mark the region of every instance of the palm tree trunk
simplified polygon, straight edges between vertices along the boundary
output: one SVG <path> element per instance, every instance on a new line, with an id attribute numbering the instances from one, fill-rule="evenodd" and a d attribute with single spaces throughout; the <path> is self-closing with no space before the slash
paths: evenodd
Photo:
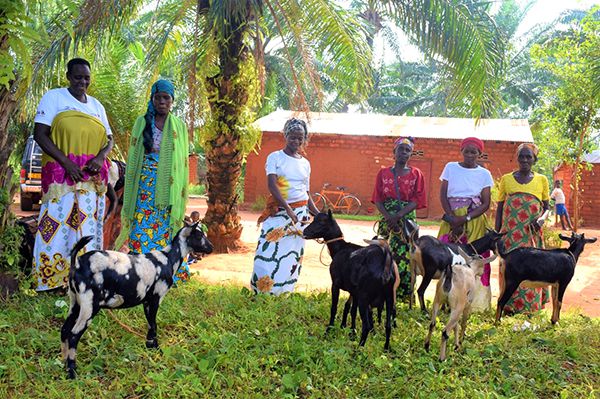
<path id="1" fill-rule="evenodd" d="M 588 127 L 588 123 L 585 123 L 581 131 L 579 139 L 578 147 L 573 175 L 573 218 L 572 223 L 574 232 L 577 232 L 578 230 L 580 219 L 580 201 L 579 184 L 581 177 L 581 160 L 583 153 L 583 147 L 584 141 Z"/>
<path id="2" fill-rule="evenodd" d="M 216 252 L 227 252 L 239 247 L 242 228 L 238 214 L 238 202 L 237 187 L 242 168 L 243 155 L 238 145 L 244 127 L 241 116 L 249 98 L 248 88 L 244 81 L 236 78 L 240 70 L 240 65 L 249 55 L 249 50 L 243 41 L 243 29 L 236 29 L 226 43 L 220 47 L 219 62 L 220 71 L 217 75 L 206 79 L 206 84 L 213 128 L 217 130 L 215 138 L 209 141 L 209 146 L 206 150 L 208 207 L 204 222 L 208 227 L 208 236 L 215 248 Z"/>
<path id="3" fill-rule="evenodd" d="M 4 87 L 0 88 L 0 191 L 7 190 L 10 195 L 14 194 L 13 189 L 11 186 L 12 170 L 9 165 L 9 158 L 14 148 L 16 140 L 13 138 L 9 138 L 8 127 L 9 122 L 17 103 L 13 93 L 15 83 L 13 81 L 10 88 L 8 90 Z M 4 223 L 5 218 L 3 217 L 0 221 L 0 231 L 2 231 L 4 227 Z"/>

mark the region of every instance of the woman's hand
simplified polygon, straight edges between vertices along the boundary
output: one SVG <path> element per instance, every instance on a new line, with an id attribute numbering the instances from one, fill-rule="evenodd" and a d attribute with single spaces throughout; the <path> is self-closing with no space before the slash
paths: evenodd
<path id="1" fill-rule="evenodd" d="M 91 159 L 87 161 L 87 162 L 84 167 L 85 170 L 91 175 L 95 175 L 99 173 L 102 167 L 105 160 L 104 157 L 98 155 Z"/>
<path id="2" fill-rule="evenodd" d="M 386 221 L 388 225 L 389 229 L 395 232 L 398 232 L 400 228 L 399 224 L 399 220 L 403 217 L 399 214 L 388 214 L 385 218 Z"/>
<path id="3" fill-rule="evenodd" d="M 285 207 L 287 215 L 293 220 L 291 221 L 295 224 L 298 223 L 298 218 L 296 214 L 294 213 L 293 209 L 289 206 Z"/>
<path id="4" fill-rule="evenodd" d="M 78 165 L 68 158 L 64 157 L 66 158 L 62 161 L 61 166 L 65 169 L 67 176 L 71 178 L 74 182 L 81 182 L 83 179 L 83 175 L 82 171 Z"/>

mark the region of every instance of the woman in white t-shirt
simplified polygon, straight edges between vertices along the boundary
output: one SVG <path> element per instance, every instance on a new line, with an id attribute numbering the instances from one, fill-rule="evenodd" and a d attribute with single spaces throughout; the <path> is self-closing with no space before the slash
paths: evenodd
<path id="1" fill-rule="evenodd" d="M 489 208 L 493 180 L 491 174 L 488 170 L 477 164 L 477 160 L 484 150 L 484 142 L 474 137 L 467 137 L 461 143 L 462 162 L 449 162 L 445 167 L 440 178 L 441 182 L 440 199 L 444 212 L 443 221 L 439 231 L 438 238 L 444 242 L 469 243 L 481 238 L 485 234 L 489 224 L 485 213 Z M 491 269 L 488 263 L 481 278 L 477 285 L 472 306 L 474 310 L 483 311 L 489 309 L 491 301 L 490 279 Z M 489 254 L 481 254 L 486 258 Z"/>
<path id="2" fill-rule="evenodd" d="M 84 236 L 93 236 L 92 241 L 86 246 L 87 250 L 103 250 L 103 224 L 109 165 L 106 158 L 112 147 L 112 136 L 105 110 L 100 102 L 86 93 L 90 82 L 90 63 L 84 59 L 76 58 L 68 62 L 66 75 L 70 84 L 68 88 L 61 88 L 48 91 L 40 101 L 35 118 L 34 138 L 43 150 L 42 163 L 42 200 L 33 257 L 34 272 L 37 279 L 37 291 L 43 291 L 67 285 L 71 250 L 77 241 Z"/>
<path id="3" fill-rule="evenodd" d="M 308 138 L 306 122 L 293 118 L 286 122 L 283 132 L 287 143 L 284 148 L 269 155 L 266 162 L 266 171 L 270 196 L 265 210 L 258 221 L 262 226 L 254 261 L 254 266 L 250 283 L 255 293 L 268 293 L 277 295 L 286 292 L 292 292 L 299 276 L 305 244 L 302 234 L 300 222 L 309 219 L 309 211 L 314 214 L 318 212 L 309 194 L 310 162 L 301 155 Z"/>

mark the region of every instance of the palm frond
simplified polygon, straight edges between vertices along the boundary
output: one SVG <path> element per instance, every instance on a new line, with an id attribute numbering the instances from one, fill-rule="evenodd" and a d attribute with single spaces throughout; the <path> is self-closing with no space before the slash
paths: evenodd
<path id="1" fill-rule="evenodd" d="M 491 116 L 496 113 L 501 100 L 497 87 L 503 66 L 504 48 L 502 38 L 493 21 L 485 11 L 453 0 L 382 0 L 382 6 L 408 35 L 412 42 L 418 45 L 426 54 L 443 59 L 452 77 L 451 84 L 450 99 L 461 108 L 474 117 Z"/>

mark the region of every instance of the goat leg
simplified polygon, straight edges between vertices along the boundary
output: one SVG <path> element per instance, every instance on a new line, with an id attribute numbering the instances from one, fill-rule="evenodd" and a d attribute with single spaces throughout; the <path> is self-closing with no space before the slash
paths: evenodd
<path id="1" fill-rule="evenodd" d="M 358 307 L 362 321 L 362 325 L 361 338 L 358 346 L 364 346 L 369 332 L 370 331 L 369 324 L 370 324 L 369 320 L 369 312 L 370 312 L 368 304 L 363 300 L 359 300 Z"/>
<path id="2" fill-rule="evenodd" d="M 437 300 L 437 291 L 436 293 L 436 299 L 433 304 L 432 309 L 431 319 L 429 327 L 429 331 L 427 336 L 425 342 L 424 346 L 426 351 L 429 352 L 431 337 L 433 332 L 435 328 L 437 315 L 439 311 L 439 307 L 440 307 L 439 303 Z"/>
<path id="3" fill-rule="evenodd" d="M 433 277 L 433 275 L 429 273 L 425 273 L 425 274 L 422 279 L 422 281 L 417 291 L 420 305 L 422 311 L 426 313 L 427 309 L 425 303 L 424 296 L 425 292 Z"/>
<path id="4" fill-rule="evenodd" d="M 499 298 L 497 304 L 496 317 L 495 319 L 496 323 L 499 323 L 501 318 L 504 307 L 514 292 L 519 286 L 520 282 L 514 281 L 505 281 L 504 288 L 503 292 Z"/>
<path id="5" fill-rule="evenodd" d="M 344 306 L 341 324 L 341 327 L 342 329 L 346 327 L 346 325 L 348 314 L 353 303 L 352 298 L 352 296 L 350 296 L 347 301 L 346 301 Z"/>
<path id="6" fill-rule="evenodd" d="M 385 302 L 386 304 L 386 321 L 385 328 L 386 338 L 384 348 L 384 350 L 390 350 L 390 341 L 392 325 L 392 317 L 395 316 L 395 308 L 394 301 L 395 297 L 393 295 L 393 288 L 392 293 L 388 295 Z"/>
<path id="7" fill-rule="evenodd" d="M 439 360 L 444 361 L 446 357 L 447 342 L 449 338 L 449 333 L 455 330 L 455 334 L 458 332 L 454 329 L 458 327 L 458 323 L 461 315 L 465 307 L 459 306 L 456 308 L 452 309 L 449 320 L 446 326 L 442 331 L 442 335 Z M 455 336 L 458 338 L 458 335 Z"/>
<path id="8" fill-rule="evenodd" d="M 337 312 L 337 307 L 339 299 L 340 289 L 340 288 L 334 285 L 332 285 L 332 302 L 330 312 L 330 318 L 329 323 L 327 327 L 327 331 L 329 331 L 333 328 L 334 324 L 335 316 Z"/>
<path id="9" fill-rule="evenodd" d="M 159 348 L 157 337 L 157 330 L 156 317 L 159 305 L 159 296 L 152 296 L 151 298 L 147 298 L 143 305 L 144 311 L 148 324 L 148 331 L 146 339 L 146 347 L 150 349 L 155 349 Z"/>
<path id="10" fill-rule="evenodd" d="M 69 379 L 74 379 L 76 376 L 76 353 L 78 342 L 93 318 L 99 312 L 99 306 L 96 302 L 95 306 L 91 300 L 91 296 L 80 296 L 80 309 L 75 322 L 70 330 L 65 335 L 65 345 L 63 350 L 66 354 L 66 366 Z"/>

